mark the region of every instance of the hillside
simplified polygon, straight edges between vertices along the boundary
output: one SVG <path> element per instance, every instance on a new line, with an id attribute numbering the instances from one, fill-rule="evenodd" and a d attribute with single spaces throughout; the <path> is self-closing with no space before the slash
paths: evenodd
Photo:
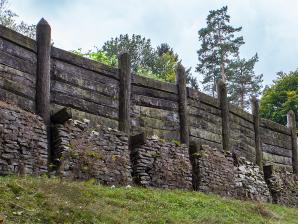
<path id="1" fill-rule="evenodd" d="M 3 219 L 6 219 L 4 223 L 210 223 L 298 223 L 298 210 L 270 204 L 263 204 L 227 199 L 212 195 L 207 195 L 196 192 L 188 192 L 177 190 L 173 191 L 156 189 L 149 189 L 130 187 L 115 188 L 100 186 L 91 181 L 87 182 L 73 182 L 61 181 L 58 179 L 49 179 L 45 177 L 38 178 L 0 177 L 0 217 L 0 223 L 3 223 Z"/>

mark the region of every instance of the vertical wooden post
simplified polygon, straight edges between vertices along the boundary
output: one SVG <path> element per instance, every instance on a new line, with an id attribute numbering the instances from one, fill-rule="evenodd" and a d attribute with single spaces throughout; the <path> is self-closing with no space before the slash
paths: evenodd
<path id="1" fill-rule="evenodd" d="M 36 33 L 37 45 L 37 72 L 36 77 L 37 75 L 36 86 L 36 113 L 42 117 L 47 126 L 50 122 L 50 66 L 51 44 L 51 29 L 49 25 L 46 20 L 42 18 L 37 25 Z"/>
<path id="2" fill-rule="evenodd" d="M 252 110 L 254 126 L 255 140 L 256 158 L 256 163 L 261 169 L 262 167 L 262 152 L 260 138 L 260 121 L 259 108 L 259 104 L 258 100 L 254 95 L 251 100 L 252 104 Z"/>
<path id="3" fill-rule="evenodd" d="M 222 124 L 222 140 L 223 150 L 226 151 L 230 151 L 230 139 L 229 120 L 229 108 L 227 96 L 227 89 L 225 83 L 221 80 L 219 80 L 217 84 L 217 93 L 220 105 L 221 110 Z"/>
<path id="4" fill-rule="evenodd" d="M 189 129 L 188 118 L 187 103 L 187 99 L 186 80 L 186 75 L 185 68 L 180 64 L 182 63 L 178 63 L 176 70 L 176 77 L 178 89 L 179 99 L 179 106 L 180 126 L 180 140 L 181 142 L 187 144 L 185 145 L 189 145 Z"/>
<path id="5" fill-rule="evenodd" d="M 131 86 L 131 72 L 130 57 L 128 53 L 121 53 L 118 58 L 119 74 L 120 81 L 119 86 L 119 130 L 125 132 L 129 135 L 130 129 L 130 108 Z"/>
<path id="6" fill-rule="evenodd" d="M 292 162 L 293 172 L 294 174 L 298 174 L 298 165 L 297 140 L 297 136 L 296 123 L 295 114 L 292 110 L 287 113 L 287 120 L 288 126 L 291 132 L 292 146 Z"/>

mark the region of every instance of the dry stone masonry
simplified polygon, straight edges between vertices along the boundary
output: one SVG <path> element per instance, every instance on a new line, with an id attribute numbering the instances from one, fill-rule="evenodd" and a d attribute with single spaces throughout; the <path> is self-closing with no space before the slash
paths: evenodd
<path id="1" fill-rule="evenodd" d="M 138 184 L 142 186 L 148 187 L 169 188 L 192 189 L 192 181 L 191 166 L 189 158 L 188 150 L 187 146 L 178 142 L 167 142 L 155 136 L 147 138 L 143 143 L 135 146 L 132 145 L 132 161 L 134 181 Z"/>
<path id="2" fill-rule="evenodd" d="M 42 119 L 38 116 L 22 110 L 17 107 L 0 101 L 0 175 L 17 174 L 41 174 L 47 172 L 48 162 L 48 146 L 46 129 Z"/>
<path id="3" fill-rule="evenodd" d="M 195 189 L 207 193 L 212 192 L 224 196 L 229 196 L 241 199 L 248 199 L 267 202 L 271 200 L 269 190 L 264 180 L 262 171 L 256 166 L 242 157 L 238 158 L 235 154 L 227 153 L 205 145 L 200 146 L 196 145 L 191 147 L 191 155 L 193 167 L 193 184 Z"/>
<path id="4" fill-rule="evenodd" d="M 68 121 L 63 124 L 56 124 L 53 129 L 53 148 L 55 163 L 58 167 L 58 174 L 66 178 L 83 180 L 87 180 L 93 178 L 99 181 L 100 183 L 110 185 L 124 185 L 131 184 L 132 180 L 131 175 L 130 156 L 128 144 L 128 136 L 125 134 L 114 129 L 109 128 L 105 128 L 101 126 L 94 128 L 89 127 L 89 120 L 84 120 L 82 121 L 69 119 Z"/>

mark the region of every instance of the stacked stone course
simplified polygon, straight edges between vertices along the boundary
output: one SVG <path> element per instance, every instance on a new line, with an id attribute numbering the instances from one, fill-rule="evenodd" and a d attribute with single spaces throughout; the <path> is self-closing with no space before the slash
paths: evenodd
<path id="1" fill-rule="evenodd" d="M 0 102 L 0 175 L 17 174 L 40 174 L 48 172 L 48 149 L 46 128 L 42 119 L 38 116 L 22 110 L 15 106 L 4 102 Z"/>
<path id="2" fill-rule="evenodd" d="M 150 187 L 167 188 L 174 189 L 172 188 L 188 189 L 192 189 L 192 170 L 189 158 L 188 149 L 186 145 L 176 142 L 166 142 L 157 138 L 154 136 L 146 139 L 145 143 L 132 148 L 132 162 L 134 178 L 135 183 L 145 187 Z"/>
<path id="3" fill-rule="evenodd" d="M 58 175 L 66 178 L 83 180 L 87 180 L 93 178 L 103 184 L 112 185 L 126 185 L 132 183 L 130 160 L 130 156 L 128 144 L 128 136 L 125 134 L 114 129 L 98 126 L 94 128 L 88 126 L 89 120 L 80 121 L 71 119 L 63 124 L 56 124 L 53 131 L 53 147 L 55 162 L 58 167 Z"/>
<path id="4" fill-rule="evenodd" d="M 201 147 L 197 147 L 192 149 L 191 155 L 193 167 L 193 177 L 195 189 L 207 193 L 212 192 L 224 196 L 229 196 L 241 199 L 249 199 L 266 202 L 271 201 L 269 190 L 263 177 L 262 171 L 256 166 L 242 157 L 238 158 L 235 154 L 218 150 L 218 149 L 209 147 L 208 145 L 202 145 Z"/>

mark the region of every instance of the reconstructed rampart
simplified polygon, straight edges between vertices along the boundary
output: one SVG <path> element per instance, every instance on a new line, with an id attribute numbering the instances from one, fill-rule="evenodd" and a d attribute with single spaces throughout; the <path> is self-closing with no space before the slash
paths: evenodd
<path id="1" fill-rule="evenodd" d="M 160 149 L 157 155 L 164 155 L 164 153 L 173 153 L 170 145 L 153 143 L 148 140 L 152 136 L 156 136 L 163 141 L 168 142 L 185 143 L 184 148 L 177 145 L 177 150 L 187 150 L 189 144 L 196 145 L 207 145 L 220 151 L 233 153 L 236 157 L 244 157 L 249 161 L 260 166 L 273 164 L 291 172 L 297 173 L 297 134 L 293 129 L 295 125 L 291 121 L 294 115 L 289 112 L 289 126 L 287 127 L 259 117 L 257 100 L 253 100 L 253 114 L 248 113 L 230 104 L 226 99 L 225 85 L 218 84 L 218 100 L 203 93 L 186 87 L 184 70 L 180 67 L 177 71 L 177 84 L 172 84 L 153 80 L 130 73 L 129 55 L 123 53 L 119 58 L 119 68 L 113 68 L 52 46 L 50 42 L 50 29 L 46 21 L 41 21 L 38 26 L 37 41 L 31 39 L 4 27 L 0 26 L 0 100 L 11 103 L 31 113 L 39 115 L 44 121 L 45 129 L 48 133 L 50 157 L 49 162 L 55 164 L 64 152 L 58 142 L 52 142 L 58 127 L 68 122 L 69 118 L 76 120 L 88 119 L 90 127 L 100 125 L 104 128 L 119 129 L 123 135 L 132 136 L 143 133 L 147 136 L 147 143 L 143 146 L 133 153 L 134 157 L 143 159 L 142 152 L 148 143 L 150 148 Z M 111 144 L 107 142 L 99 153 L 106 155 L 104 162 L 96 164 L 106 171 L 98 170 L 91 175 L 77 170 L 81 166 L 74 157 L 68 157 L 68 161 L 59 166 L 59 175 L 71 175 L 76 178 L 95 178 L 108 184 L 119 183 L 115 179 L 123 170 L 122 182 L 129 184 L 134 177 L 130 175 L 141 172 L 142 168 L 135 167 L 145 161 L 138 161 L 131 164 L 132 155 L 127 142 L 127 147 L 115 148 L 123 154 L 118 156 L 127 161 L 126 165 L 115 164 L 110 166 L 105 165 L 117 157 L 113 157 L 114 153 L 108 154 Z M 185 151 L 180 155 L 187 166 L 181 166 L 182 174 L 170 169 L 162 175 L 171 174 L 174 179 L 168 178 L 168 186 L 190 188 L 186 181 L 178 186 L 173 185 L 176 175 L 189 181 L 189 173 L 193 173 L 190 169 L 191 154 Z M 143 186 L 162 186 L 160 179 L 153 177 L 150 170 L 164 169 L 167 165 L 156 157 L 154 165 L 151 158 L 151 168 L 143 169 L 143 174 L 137 174 L 149 180 Z M 94 161 L 99 152 L 92 149 L 89 156 L 93 156 Z M 71 173 L 65 164 L 70 164 L 78 173 Z M 120 172 L 108 173 L 114 166 Z M 66 110 L 60 110 L 66 107 L 71 109 L 71 117 Z M 167 163 L 176 164 L 174 158 Z M 93 146 L 99 144 L 92 140 Z M 120 137 L 116 135 L 114 141 Z"/>

